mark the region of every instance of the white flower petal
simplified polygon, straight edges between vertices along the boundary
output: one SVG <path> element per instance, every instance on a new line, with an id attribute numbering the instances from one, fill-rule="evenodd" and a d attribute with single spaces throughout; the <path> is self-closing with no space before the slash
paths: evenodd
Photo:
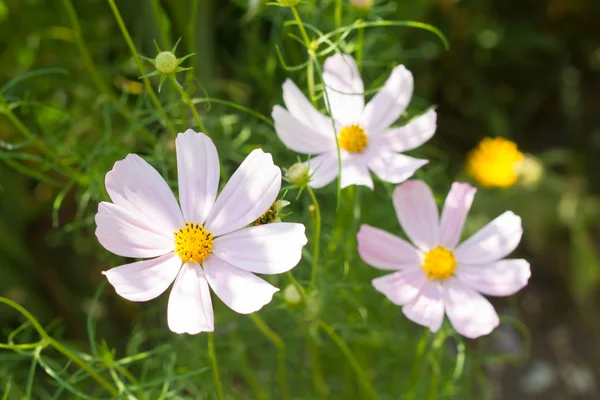
<path id="1" fill-rule="evenodd" d="M 437 118 L 437 114 L 433 109 L 411 121 L 407 124 L 400 127 L 387 129 L 378 134 L 377 133 L 370 135 L 370 142 L 376 145 L 398 152 L 405 152 L 419 147 L 429 140 L 435 133 L 437 126 L 436 122 Z"/>
<path id="2" fill-rule="evenodd" d="M 112 170 L 107 173 L 105 181 L 106 189 L 114 204 L 125 208 L 132 213 L 138 214 L 161 230 L 169 232 L 174 232 L 184 224 L 182 213 L 172 192 L 162 177 L 151 165 L 135 154 L 129 154 L 125 159 L 116 162 Z"/>
<path id="3" fill-rule="evenodd" d="M 330 127 L 328 131 L 320 132 L 310 127 L 307 123 L 296 118 L 287 110 L 277 105 L 273 108 L 272 115 L 276 132 L 281 141 L 290 149 L 300 153 L 309 154 L 322 153 L 330 150 L 336 147 L 335 142 L 335 136 L 332 132 L 333 126 L 330 121 Z"/>
<path id="4" fill-rule="evenodd" d="M 421 264 L 421 259 L 420 252 L 412 245 L 400 238 L 383 230 L 362 224 L 357 235 L 358 247 L 358 251 L 362 259 L 368 264 L 376 268 L 387 270 L 394 270 L 413 269 Z"/>
<path id="5" fill-rule="evenodd" d="M 396 121 L 409 104 L 413 91 L 413 77 L 411 72 L 406 69 L 402 64 L 393 69 L 389 77 L 381 89 L 369 102 L 364 109 L 359 122 L 371 133 L 376 133 L 381 131 L 389 126 Z"/>
<path id="6" fill-rule="evenodd" d="M 288 223 L 284 222 L 257 226 L 253 226 L 225 235 L 214 240 L 212 250 L 215 255 L 224 261 L 236 267 L 247 271 L 264 274 L 276 274 L 285 272 L 297 265 L 301 258 L 302 248 L 307 242 L 304 225 L 296 223 Z"/>
<path id="7" fill-rule="evenodd" d="M 214 317 L 212 304 L 209 287 L 203 270 L 197 263 L 185 263 L 176 279 L 168 301 L 168 309 L 167 313 L 169 330 L 179 334 L 183 333 L 194 334 L 202 332 L 210 332 L 214 331 Z"/>
<path id="8" fill-rule="evenodd" d="M 272 156 L 268 153 L 264 153 L 261 149 L 256 149 L 249 154 L 235 172 L 218 197 L 205 223 L 206 230 L 212 231 L 214 238 L 244 227 L 257 219 L 275 202 L 281 186 L 281 170 L 273 164 Z"/>
<path id="9" fill-rule="evenodd" d="M 427 277 L 424 271 L 419 268 L 398 272 L 377 278 L 373 279 L 372 283 L 376 290 L 383 294 L 393 303 L 399 306 L 402 306 L 412 301 L 420 293 L 422 288 L 427 281 Z"/>
<path id="10" fill-rule="evenodd" d="M 393 201 L 397 216 L 401 226 L 414 245 L 426 252 L 437 246 L 439 235 L 438 209 L 432 192 L 428 185 L 424 182 L 420 180 L 410 180 L 394 188 Z"/>
<path id="11" fill-rule="evenodd" d="M 484 264 L 499 260 L 512 252 L 519 244 L 522 234 L 521 218 L 516 215 L 511 211 L 507 211 L 489 223 L 464 242 L 458 246 L 455 252 L 455 256 L 458 263 L 465 264 Z"/>
<path id="12" fill-rule="evenodd" d="M 131 301 L 140 302 L 147 301 L 156 298 L 166 290 L 176 278 L 182 263 L 178 256 L 173 253 L 169 253 L 155 259 L 140 261 L 113 268 L 102 273 L 107 277 L 110 284 L 114 287 L 117 294 L 126 299 Z"/>
<path id="13" fill-rule="evenodd" d="M 441 285 L 439 281 L 427 280 L 421 289 L 420 293 L 409 303 L 403 306 L 402 310 L 407 318 L 416 323 L 427 327 L 433 332 L 437 332 L 443 323 L 444 313 L 444 304 Z"/>
<path id="14" fill-rule="evenodd" d="M 338 166 L 337 153 L 334 151 L 321 154 L 310 159 L 306 163 L 309 167 L 309 174 L 312 175 L 308 185 L 313 188 L 322 188 L 334 180 L 338 175 Z"/>
<path id="15" fill-rule="evenodd" d="M 419 168 L 428 163 L 428 160 L 417 159 L 409 156 L 388 151 L 383 151 L 370 157 L 368 163 L 368 168 L 372 171 L 382 180 L 388 182 L 397 184 L 403 182 L 414 174 Z"/>
<path id="16" fill-rule="evenodd" d="M 471 207 L 477 189 L 465 183 L 454 182 L 447 196 L 443 207 L 440 224 L 440 245 L 449 249 L 454 249 L 460 240 L 466 218 Z"/>
<path id="17" fill-rule="evenodd" d="M 475 291 L 468 288 L 456 278 L 450 278 L 442 283 L 444 301 L 447 315 L 452 325 L 457 332 L 465 337 L 473 339 L 490 333 L 493 329 L 499 325 L 499 318 L 492 305 L 480 294 Z"/>
<path id="18" fill-rule="evenodd" d="M 358 122 L 364 107 L 364 90 L 363 83 L 357 68 L 355 60 L 350 56 L 337 53 L 326 60 L 324 64 L 323 79 L 327 96 L 325 102 L 328 98 L 331 113 L 334 119 L 343 125 L 349 125 Z"/>
<path id="19" fill-rule="evenodd" d="M 178 135 L 176 141 L 179 194 L 181 206 L 185 220 L 203 224 L 207 217 L 215 201 L 219 184 L 220 166 L 216 147 L 210 138 L 202 133 L 197 133 L 189 128 L 186 132 Z"/>
<path id="20" fill-rule="evenodd" d="M 283 98 L 287 109 L 293 117 L 300 121 L 314 130 L 315 132 L 334 138 L 335 136 L 331 119 L 317 111 L 292 80 L 287 79 L 283 85 Z"/>
<path id="21" fill-rule="evenodd" d="M 456 270 L 456 275 L 464 284 L 477 291 L 484 294 L 494 296 L 508 296 L 514 294 L 527 285 L 529 279 L 531 275 L 530 265 L 525 259 L 506 259 L 489 264 L 479 265 L 465 265 L 459 264 Z"/>
<path id="22" fill-rule="evenodd" d="M 174 250 L 174 240 L 173 231 L 169 231 L 147 219 L 140 214 L 131 211 L 127 208 L 106 202 L 100 202 L 98 212 L 95 217 L 96 227 L 95 233 L 101 245 L 113 253 L 125 257 L 146 258 L 161 256 Z"/>
<path id="23" fill-rule="evenodd" d="M 342 165 L 340 186 L 343 188 L 353 185 L 359 185 L 366 186 L 373 190 L 373 181 L 368 168 L 366 164 L 366 160 L 360 155 L 351 155 L 342 153 Z"/>
<path id="24" fill-rule="evenodd" d="M 249 272 L 235 267 L 221 260 L 214 255 L 210 255 L 203 263 L 203 265 L 209 285 L 220 299 L 229 307 L 234 311 L 241 314 L 248 314 L 257 311 L 272 300 L 273 294 L 279 290 L 264 280 Z"/>

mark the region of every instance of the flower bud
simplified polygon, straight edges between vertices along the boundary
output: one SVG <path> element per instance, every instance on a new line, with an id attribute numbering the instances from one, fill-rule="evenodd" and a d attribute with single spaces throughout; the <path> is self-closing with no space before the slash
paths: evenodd
<path id="1" fill-rule="evenodd" d="M 283 296 L 286 303 L 292 306 L 295 306 L 301 303 L 302 299 L 302 297 L 299 291 L 296 286 L 292 284 L 288 284 L 285 288 L 283 292 Z"/>
<path id="2" fill-rule="evenodd" d="M 518 166 L 516 170 L 517 175 L 519 184 L 527 188 L 535 188 L 543 177 L 544 173 L 544 167 L 542 162 L 536 157 L 530 154 L 525 154 L 521 162 Z"/>
<path id="3" fill-rule="evenodd" d="M 287 176 L 290 182 L 298 186 L 304 186 L 308 183 L 309 179 L 309 169 L 307 165 L 303 163 L 295 163 L 289 168 L 287 172 Z"/>
<path id="4" fill-rule="evenodd" d="M 368 10 L 372 7 L 374 0 L 350 0 L 351 5 L 356 8 L 362 10 Z"/>
<path id="5" fill-rule="evenodd" d="M 155 67 L 160 73 L 165 74 L 171 74 L 175 72 L 178 66 L 178 61 L 174 53 L 167 51 L 163 51 L 156 56 L 154 61 Z"/>

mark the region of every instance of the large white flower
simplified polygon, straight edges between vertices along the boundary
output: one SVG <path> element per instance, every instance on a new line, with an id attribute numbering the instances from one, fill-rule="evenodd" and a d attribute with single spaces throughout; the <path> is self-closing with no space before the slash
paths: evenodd
<path id="1" fill-rule="evenodd" d="M 138 258 L 154 258 L 117 267 L 104 273 L 119 295 L 131 301 L 148 301 L 160 295 L 175 281 L 168 303 L 168 326 L 173 332 L 194 334 L 214 330 L 214 319 L 209 286 L 224 303 L 236 312 L 244 314 L 255 312 L 270 302 L 277 289 L 252 273 L 275 274 L 290 270 L 300 261 L 302 248 L 307 242 L 304 225 L 296 223 L 278 223 L 248 227 L 273 205 L 280 190 L 282 172 L 273 163 L 271 155 L 258 149 L 249 154 L 217 197 L 220 166 L 216 149 L 212 141 L 203 134 L 188 130 L 176 138 L 180 208 L 175 197 L 165 181 L 154 168 L 137 155 L 130 154 L 123 160 L 116 162 L 113 169 L 106 175 L 106 189 L 113 203 L 101 202 L 96 218 L 96 237 L 106 249 L 120 256 Z"/>
<path id="2" fill-rule="evenodd" d="M 396 66 L 380 91 L 365 105 L 363 84 L 354 59 L 348 55 L 336 54 L 325 61 L 323 79 L 333 121 L 329 117 L 318 112 L 292 81 L 288 79 L 283 86 L 283 97 L 287 110 L 279 106 L 275 106 L 272 113 L 277 134 L 286 146 L 299 153 L 316 154 L 309 162 L 311 177 L 309 185 L 314 188 L 324 187 L 338 176 L 338 162 L 336 138 L 340 148 L 342 169 L 341 188 L 356 184 L 373 188 L 373 183 L 369 170 L 373 171 L 382 180 L 393 183 L 400 183 L 412 176 L 417 169 L 426 164 L 427 160 L 416 159 L 399 153 L 419 147 L 433 136 L 436 129 L 436 112 L 431 110 L 402 127 L 389 128 L 408 106 L 413 93 L 413 75 L 402 65 Z"/>
<path id="3" fill-rule="evenodd" d="M 401 306 L 405 315 L 411 320 L 435 332 L 441 327 L 445 312 L 453 326 L 463 337 L 474 338 L 488 334 L 500 323 L 492 304 L 481 295 L 507 296 L 515 293 L 526 285 L 531 274 L 529 263 L 522 259 L 503 259 L 517 247 L 522 235 L 521 219 L 510 211 L 504 213 L 459 245 L 464 223 L 474 197 L 476 189 L 465 183 L 454 183 L 446 199 L 440 219 L 434 197 L 429 187 L 423 181 L 411 180 L 397 187 L 394 192 L 393 201 L 400 224 L 414 246 L 396 236 L 368 225 L 362 225 L 358 235 L 358 250 L 363 260 L 375 268 L 399 271 L 373 280 L 373 286 L 395 304 Z"/>

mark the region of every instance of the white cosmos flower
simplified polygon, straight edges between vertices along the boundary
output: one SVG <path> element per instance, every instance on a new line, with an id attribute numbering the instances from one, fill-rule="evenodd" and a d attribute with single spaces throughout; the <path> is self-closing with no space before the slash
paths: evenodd
<path id="1" fill-rule="evenodd" d="M 382 230 L 363 224 L 358 234 L 358 250 L 363 260 L 375 268 L 399 271 L 373 280 L 373 286 L 395 304 L 401 306 L 407 318 L 435 332 L 441 327 L 445 312 L 456 331 L 465 337 L 474 338 L 488 334 L 500 323 L 492 304 L 481 295 L 500 296 L 512 295 L 526 285 L 531 274 L 529 263 L 522 259 L 503 259 L 517 247 L 522 235 L 521 219 L 510 211 L 503 213 L 458 246 L 465 220 L 472 203 L 476 189 L 465 183 L 454 183 L 446 199 L 440 219 L 434 197 L 429 187 L 421 180 L 411 180 L 397 187 L 394 191 L 393 202 L 401 226 L 414 245 Z"/>
<path id="2" fill-rule="evenodd" d="M 97 226 L 96 235 L 101 244 L 112 253 L 126 257 L 151 259 L 116 267 L 104 273 L 119 295 L 131 301 L 148 301 L 160 295 L 175 281 L 168 303 L 168 326 L 173 332 L 194 334 L 214 330 L 214 319 L 209 286 L 224 303 L 236 312 L 244 314 L 255 312 L 271 301 L 277 289 L 253 273 L 276 274 L 290 270 L 300 261 L 302 248 L 307 242 L 304 225 L 296 223 L 279 223 L 248 227 L 273 205 L 280 190 L 281 170 L 273 164 L 271 155 L 258 149 L 249 154 L 217 197 L 220 164 L 215 146 L 206 135 L 189 130 L 176 138 L 180 208 L 175 197 L 165 181 L 154 168 L 137 155 L 131 154 L 116 163 L 106 177 L 106 188 L 112 202 L 101 202 L 95 219 Z"/>
<path id="3" fill-rule="evenodd" d="M 288 79 L 283 86 L 283 97 L 287 110 L 279 106 L 275 106 L 272 113 L 277 134 L 286 146 L 299 153 L 316 154 L 309 162 L 312 177 L 309 185 L 314 188 L 324 187 L 338 176 L 338 162 L 336 137 L 340 147 L 342 168 L 341 188 L 353 185 L 363 185 L 373 189 L 373 183 L 369 170 L 373 171 L 382 180 L 393 183 L 400 183 L 412 176 L 417 169 L 426 164 L 427 160 L 416 159 L 399 153 L 419 147 L 433 136 L 436 129 L 436 112 L 431 110 L 402 127 L 389 128 L 400 116 L 409 104 L 413 90 L 413 76 L 402 64 L 394 68 L 381 90 L 365 105 L 363 84 L 354 59 L 348 55 L 336 54 L 325 61 L 323 78 L 333 120 L 317 111 L 294 83 Z"/>

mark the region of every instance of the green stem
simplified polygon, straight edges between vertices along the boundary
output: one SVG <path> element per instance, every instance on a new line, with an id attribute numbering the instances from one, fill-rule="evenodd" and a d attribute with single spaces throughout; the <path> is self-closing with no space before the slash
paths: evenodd
<path id="1" fill-rule="evenodd" d="M 290 8 L 298 25 L 300 31 L 306 46 L 309 55 L 310 61 L 307 67 L 307 77 L 310 102 L 316 107 L 315 85 L 314 78 L 314 62 L 316 62 L 314 52 L 312 48 L 311 42 L 308 35 L 300 16 L 293 4 Z"/>
<path id="2" fill-rule="evenodd" d="M 426 348 L 429 335 L 429 330 L 427 327 L 424 332 L 417 346 L 417 350 L 411 371 L 410 385 L 407 391 L 407 399 L 411 400 L 415 398 L 415 393 L 418 381 L 419 372 L 422 358 Z"/>
<path id="3" fill-rule="evenodd" d="M 297 13 L 296 7 L 292 5 L 290 8 L 298 25 L 300 30 L 307 49 L 311 49 L 311 42 L 308 36 L 307 32 L 301 19 L 298 12 Z"/>
<path id="4" fill-rule="evenodd" d="M 115 0 L 107 0 L 110 6 L 124 38 L 132 54 L 140 72 L 142 77 L 146 75 L 142 60 L 139 58 L 137 50 L 119 11 L 114 1 Z M 175 137 L 177 133 L 172 123 L 168 117 L 157 96 L 148 78 L 143 78 L 144 85 L 149 96 L 156 109 L 165 123 L 168 130 Z"/>
<path id="5" fill-rule="evenodd" d="M 162 48 L 166 48 L 169 47 L 169 37 L 168 33 L 163 24 L 162 15 L 163 11 L 160 4 L 160 0 L 151 0 L 151 4 L 154 16 L 158 29 Z"/>
<path id="6" fill-rule="evenodd" d="M 318 349 L 317 344 L 314 338 L 310 333 L 308 333 L 309 339 L 309 353 L 311 360 L 311 372 L 312 376 L 313 384 L 315 388 L 322 396 L 326 396 L 328 391 L 327 385 L 324 380 L 322 376 L 322 372 L 320 358 Z"/>
<path id="7" fill-rule="evenodd" d="M 437 399 L 438 395 L 438 390 L 439 380 L 441 373 L 441 361 L 443 348 L 442 346 L 446 338 L 445 332 L 441 330 L 435 335 L 432 347 L 433 352 L 434 350 L 434 360 L 435 362 L 428 393 L 427 399 L 432 400 Z"/>
<path id="8" fill-rule="evenodd" d="M 336 29 L 340 29 L 342 25 L 342 0 L 336 0 L 335 10 L 335 14 L 334 16 Z"/>
<path id="9" fill-rule="evenodd" d="M 254 313 L 249 315 L 249 317 L 262 334 L 270 341 L 271 341 L 278 351 L 278 378 L 283 399 L 290 399 L 290 394 L 287 382 L 286 359 L 286 350 L 285 345 L 281 337 L 270 328 L 258 314 Z"/>
<path id="10" fill-rule="evenodd" d="M 362 69 L 363 50 L 364 44 L 365 31 L 362 27 L 357 29 L 357 38 L 356 53 L 355 51 L 356 57 L 356 62 L 360 72 Z"/>
<path id="11" fill-rule="evenodd" d="M 219 373 L 218 364 L 215 351 L 213 333 L 208 331 L 208 351 L 211 362 L 214 380 L 215 382 L 217 396 L 218 400 L 223 400 L 223 391 Z"/>
<path id="12" fill-rule="evenodd" d="M 196 123 L 199 128 L 204 134 L 209 135 L 195 107 L 193 102 L 187 93 L 183 89 L 176 81 L 174 76 L 172 76 L 171 80 L 178 93 L 179 93 L 183 101 L 188 107 L 192 113 Z"/>
<path id="13" fill-rule="evenodd" d="M 119 397 L 119 392 L 110 383 L 101 376 L 92 368 L 80 358 L 70 350 L 48 335 L 36 318 L 23 307 L 9 299 L 0 296 L 0 303 L 3 303 L 16 310 L 28 320 L 44 341 L 80 367 L 85 371 L 114 397 Z"/>
<path id="14" fill-rule="evenodd" d="M 370 398 L 374 399 L 378 399 L 379 397 L 372 385 L 368 376 L 362 369 L 359 363 L 349 347 L 337 333 L 327 324 L 323 320 L 318 320 L 319 325 L 335 343 L 345 356 L 349 364 L 357 376 L 363 388 Z"/>
<path id="15" fill-rule="evenodd" d="M 314 289 L 316 279 L 316 275 L 319 258 L 320 246 L 321 222 L 321 214 L 319 204 L 317 199 L 312 189 L 307 185 L 307 190 L 310 196 L 312 201 L 315 208 L 314 219 L 313 242 L 313 258 L 311 274 L 311 279 L 309 289 L 310 290 Z"/>

